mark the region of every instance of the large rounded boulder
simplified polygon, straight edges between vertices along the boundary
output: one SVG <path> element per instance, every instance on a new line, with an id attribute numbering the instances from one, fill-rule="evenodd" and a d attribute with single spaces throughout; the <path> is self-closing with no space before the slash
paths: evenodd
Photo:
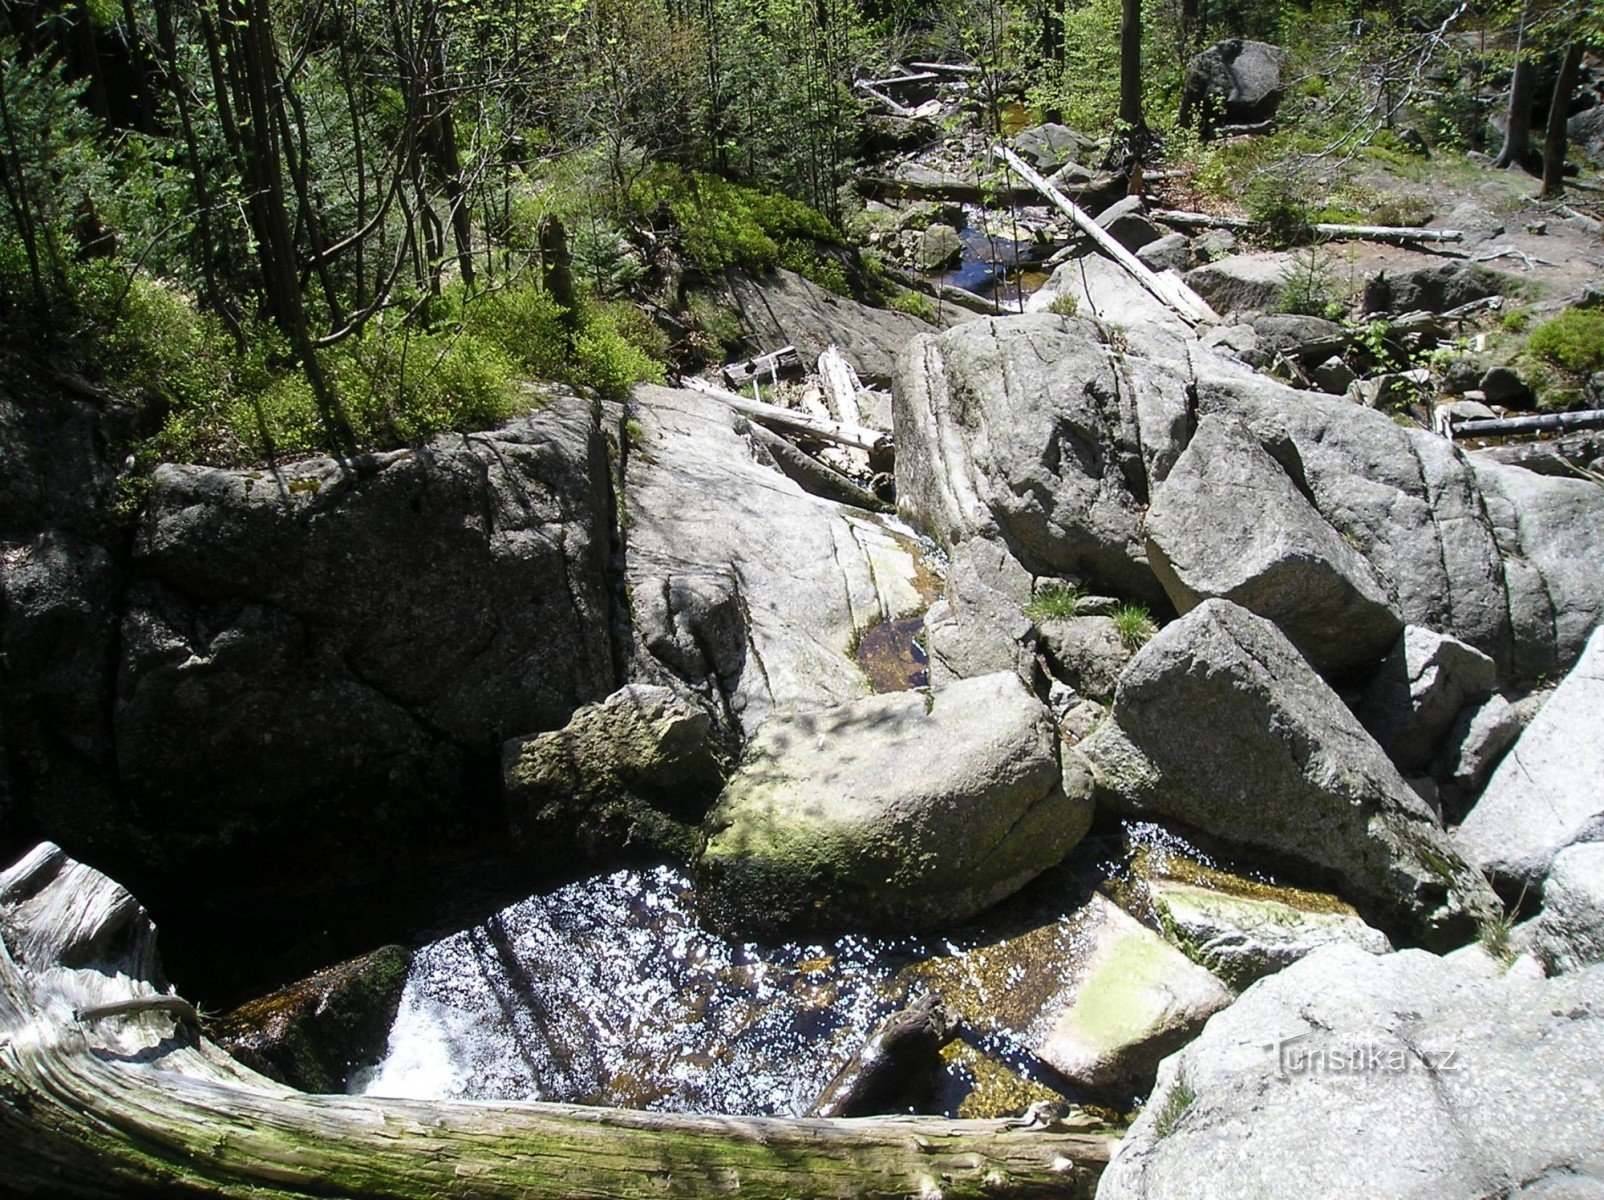
<path id="1" fill-rule="evenodd" d="M 707 916 L 722 927 L 743 932 L 811 931 L 850 927 L 919 928 L 967 918 L 1007 896 L 1066 855 L 1086 832 L 1092 814 L 1090 769 L 1075 751 L 1063 750 L 1049 712 L 1010 671 L 954 682 L 930 698 L 916 692 L 878 694 L 821 711 L 776 713 L 757 733 L 710 815 L 698 869 Z"/>

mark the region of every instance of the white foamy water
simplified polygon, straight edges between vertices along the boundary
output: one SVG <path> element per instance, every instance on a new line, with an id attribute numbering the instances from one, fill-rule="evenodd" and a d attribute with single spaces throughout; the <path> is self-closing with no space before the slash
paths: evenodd
<path id="1" fill-rule="evenodd" d="M 727 942 L 695 926 L 688 882 L 668 868 L 595 877 L 512 905 L 484 922 L 427 946 L 416 953 L 384 1061 L 353 1083 L 353 1090 L 392 1097 L 556 1100 L 677 1111 L 800 1115 L 898 998 L 887 985 L 911 945 L 849 937 L 830 944 L 767 947 Z"/>

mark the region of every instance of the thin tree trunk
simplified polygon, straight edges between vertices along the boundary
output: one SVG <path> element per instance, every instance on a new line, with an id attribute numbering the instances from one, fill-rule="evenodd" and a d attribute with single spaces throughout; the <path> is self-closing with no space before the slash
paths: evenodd
<path id="1" fill-rule="evenodd" d="M 1554 199 L 1564 194 L 1564 168 L 1567 146 L 1567 126 L 1571 96 L 1576 86 L 1583 48 L 1580 42 L 1573 42 L 1566 47 L 1563 54 L 1551 102 L 1544 145 L 1541 199 Z"/>
<path id="2" fill-rule="evenodd" d="M 1128 136 L 1134 141 L 1145 128 L 1143 109 L 1141 57 L 1142 16 L 1141 12 L 1142 0 L 1122 0 L 1122 14 L 1120 40 L 1120 95 L 1119 118 L 1128 128 Z"/>

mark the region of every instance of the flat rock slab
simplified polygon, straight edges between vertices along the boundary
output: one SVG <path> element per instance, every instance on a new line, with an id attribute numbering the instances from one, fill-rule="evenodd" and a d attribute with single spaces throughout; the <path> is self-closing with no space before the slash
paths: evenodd
<path id="1" fill-rule="evenodd" d="M 1255 252 L 1218 259 L 1187 272 L 1184 280 L 1220 314 L 1268 310 L 1276 307 L 1294 267 L 1292 256 L 1287 252 Z"/>
<path id="2" fill-rule="evenodd" d="M 1012 893 L 1073 849 L 1090 824 L 1091 770 L 1074 751 L 1061 752 L 1050 714 L 1011 671 L 951 683 L 929 698 L 913 691 L 872 696 L 820 712 L 775 714 L 762 726 L 708 818 L 705 847 L 697 865 L 704 901 L 714 922 L 735 930 L 818 930 L 867 926 L 913 928 L 964 919 Z"/>
<path id="3" fill-rule="evenodd" d="M 624 514 L 628 580 L 634 622 L 649 654 L 713 701 L 730 721 L 749 732 L 775 707 L 825 707 L 868 692 L 868 682 L 850 655 L 856 633 L 872 625 L 925 607 L 913 539 L 894 533 L 870 514 L 810 495 L 761 458 L 751 439 L 743 436 L 744 420 L 717 400 L 691 392 L 645 387 L 636 390 L 633 410 L 639 429 L 627 463 Z"/>
<path id="4" fill-rule="evenodd" d="M 902 977 L 912 986 L 939 994 L 975 1033 L 1044 1060 L 1075 1083 L 1119 1104 L 1150 1088 L 1159 1062 L 1197 1033 L 1209 1016 L 1230 1003 L 1230 994 L 1221 981 L 1100 893 L 1088 890 L 1066 870 L 1045 882 L 1044 894 L 1057 895 L 1065 910 L 1016 924 L 1008 922 L 947 955 L 929 958 L 904 970 Z"/>
<path id="5" fill-rule="evenodd" d="M 1140 651 L 1120 679 L 1110 719 L 1080 746 L 1096 769 L 1100 802 L 1135 817 L 1173 820 L 1236 845 L 1280 855 L 1339 883 L 1339 894 L 1381 925 L 1445 950 L 1463 943 L 1497 902 L 1482 878 L 1461 859 L 1448 835 L 1337 696 L 1272 624 L 1225 600 L 1209 600 L 1163 630 Z"/>
<path id="6" fill-rule="evenodd" d="M 1215 1016 L 1198 1039 L 1163 1064 L 1152 1096 L 1101 1181 L 1099 1200 L 1286 1200 L 1349 1200 L 1356 1196 L 1416 1197 L 1422 1200 L 1478 1200 L 1490 1196 L 1594 1197 L 1604 1193 L 1604 1086 L 1597 1069 L 1604 1052 L 1604 967 L 1549 981 L 1485 977 L 1472 968 L 1415 950 L 1376 957 L 1349 946 L 1322 949 L 1248 990 L 1231 1008 Z"/>
<path id="7" fill-rule="evenodd" d="M 1341 902 L 1312 907 L 1299 891 L 1262 886 L 1255 894 L 1245 894 L 1163 878 L 1149 885 L 1151 899 L 1169 936 L 1195 961 L 1208 968 L 1238 992 L 1328 944 L 1349 943 L 1375 955 L 1393 949 L 1385 935 L 1365 923 L 1356 911 Z"/>
<path id="8" fill-rule="evenodd" d="M 1536 894 L 1557 852 L 1574 843 L 1604 841 L 1604 737 L 1599 736 L 1604 720 L 1604 632 L 1594 632 L 1581 658 L 1529 725 L 1495 771 L 1481 797 L 1458 830 L 1458 843 L 1470 860 L 1498 882 L 1502 891 Z"/>

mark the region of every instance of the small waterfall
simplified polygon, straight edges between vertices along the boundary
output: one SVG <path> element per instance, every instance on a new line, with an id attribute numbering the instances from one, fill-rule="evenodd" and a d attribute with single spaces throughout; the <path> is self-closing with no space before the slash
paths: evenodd
<path id="1" fill-rule="evenodd" d="M 726 942 L 695 925 L 689 882 L 669 867 L 599 876 L 512 905 L 483 922 L 425 947 L 416 954 L 384 1060 L 353 1083 L 353 1090 L 393 1097 L 551 1100 L 674 1111 L 800 1115 L 870 1031 L 903 997 L 892 977 L 918 954 L 913 943 L 846 937 L 829 944 L 764 946 Z"/>

